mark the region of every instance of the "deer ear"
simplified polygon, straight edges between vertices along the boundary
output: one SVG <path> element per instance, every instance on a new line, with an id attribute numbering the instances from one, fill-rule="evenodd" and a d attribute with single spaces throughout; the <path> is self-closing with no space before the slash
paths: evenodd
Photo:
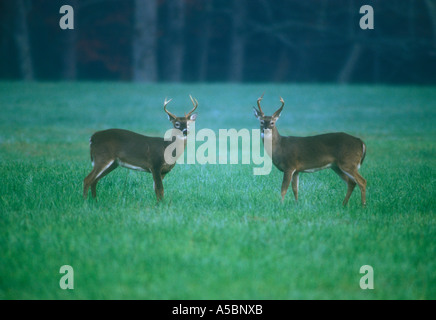
<path id="1" fill-rule="evenodd" d="M 194 121 L 196 120 L 197 114 L 195 113 L 191 115 L 189 119 L 189 120 Z"/>
<path id="2" fill-rule="evenodd" d="M 257 111 L 255 107 L 253 107 L 255 117 L 256 117 L 258 120 L 260 116 L 258 111 Z"/>
<path id="3" fill-rule="evenodd" d="M 280 112 L 278 113 L 273 115 L 272 118 L 273 118 L 276 120 L 274 121 L 278 121 L 280 117 L 281 113 Z"/>
<path id="4" fill-rule="evenodd" d="M 283 109 L 283 106 L 277 110 L 272 116 L 272 118 L 273 118 L 277 121 L 279 118 Z"/>

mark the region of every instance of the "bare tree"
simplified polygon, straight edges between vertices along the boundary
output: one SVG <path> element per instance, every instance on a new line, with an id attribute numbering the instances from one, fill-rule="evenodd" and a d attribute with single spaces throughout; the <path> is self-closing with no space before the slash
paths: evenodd
<path id="1" fill-rule="evenodd" d="M 202 29 L 199 36 L 198 59 L 198 77 L 199 81 L 206 81 L 207 77 L 207 73 L 209 60 L 211 29 L 212 4 L 212 0 L 203 0 L 204 10 L 201 16 L 201 24 L 200 28 Z"/>
<path id="2" fill-rule="evenodd" d="M 353 72 L 358 63 L 359 60 L 361 56 L 363 47 L 360 43 L 354 43 L 346 60 L 344 64 L 339 73 L 338 80 L 338 82 L 343 84 L 348 83 L 350 82 Z"/>
<path id="3" fill-rule="evenodd" d="M 77 24 L 75 20 L 75 29 L 71 30 L 68 29 L 63 31 L 63 48 L 64 48 L 62 60 L 62 73 L 61 75 L 64 80 L 77 80 L 77 51 L 78 31 Z M 79 17 L 78 12 L 79 8 L 77 0 L 70 0 L 69 3 L 72 6 L 74 10 L 75 17 Z"/>
<path id="4" fill-rule="evenodd" d="M 167 21 L 167 33 L 164 40 L 164 46 L 163 50 L 165 59 L 164 64 L 164 69 L 165 78 L 170 81 L 177 82 L 182 81 L 185 49 L 184 33 L 185 29 L 185 0 L 171 0 L 167 6 L 167 12 L 168 16 Z"/>
<path id="5" fill-rule="evenodd" d="M 158 77 L 157 58 L 156 53 L 157 55 L 157 0 L 134 0 L 134 14 L 132 46 L 132 69 L 132 77 L 134 81 L 143 82 L 152 82 L 156 81 Z"/>
<path id="6" fill-rule="evenodd" d="M 28 26 L 28 22 L 27 17 L 30 10 L 31 4 L 29 1 L 23 0 L 18 0 L 14 1 L 10 1 L 11 8 L 15 15 L 13 33 L 13 38 L 17 49 L 18 57 L 19 70 L 23 79 L 28 81 L 30 80 L 34 80 L 34 71 L 31 54 L 31 48 L 30 44 Z"/>
<path id="7" fill-rule="evenodd" d="M 233 0 L 231 16 L 232 24 L 231 38 L 230 41 L 229 80 L 235 82 L 239 82 L 243 80 L 244 66 L 245 45 L 245 41 L 244 26 L 246 22 L 246 4 L 245 0 Z"/>
<path id="8" fill-rule="evenodd" d="M 432 28 L 433 32 L 433 45 L 435 45 L 436 43 L 436 5 L 433 1 L 429 0 L 425 0 L 425 4 L 428 10 L 428 14 L 431 21 Z"/>
<path id="9" fill-rule="evenodd" d="M 354 5 L 354 1 L 350 0 L 348 3 L 348 22 L 347 31 L 348 41 L 351 42 L 351 47 L 348 56 L 345 61 L 342 67 L 339 71 L 338 78 L 338 82 L 343 84 L 348 83 L 351 81 L 353 73 L 361 57 L 363 50 L 363 46 L 358 39 L 356 39 L 354 27 L 355 23 L 355 11 L 359 9 Z"/>

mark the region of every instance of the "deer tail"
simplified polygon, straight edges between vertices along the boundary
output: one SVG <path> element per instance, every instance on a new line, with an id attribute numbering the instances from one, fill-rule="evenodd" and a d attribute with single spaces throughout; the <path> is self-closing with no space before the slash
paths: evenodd
<path id="1" fill-rule="evenodd" d="M 363 162 L 365 158 L 366 154 L 366 148 L 367 150 L 366 145 L 362 140 L 362 146 L 363 152 L 362 157 L 360 163 L 361 164 L 363 164 Z"/>
<path id="2" fill-rule="evenodd" d="M 94 165 L 93 153 L 92 150 L 93 152 L 92 148 L 93 150 L 92 143 L 92 136 L 89 140 L 90 152 L 90 158 L 93 165 Z"/>

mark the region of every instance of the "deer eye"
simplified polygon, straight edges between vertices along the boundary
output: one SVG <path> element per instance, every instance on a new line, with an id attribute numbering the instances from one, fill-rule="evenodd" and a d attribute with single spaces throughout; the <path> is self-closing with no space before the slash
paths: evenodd
<path id="1" fill-rule="evenodd" d="M 273 126 L 274 126 L 274 122 L 270 122 L 270 125 Z"/>
<path id="2" fill-rule="evenodd" d="M 261 125 L 264 125 L 264 120 L 262 120 L 260 121 Z"/>
<path id="3" fill-rule="evenodd" d="M 174 126 L 176 127 L 174 128 L 178 128 L 176 129 L 180 128 L 180 122 L 176 122 Z"/>

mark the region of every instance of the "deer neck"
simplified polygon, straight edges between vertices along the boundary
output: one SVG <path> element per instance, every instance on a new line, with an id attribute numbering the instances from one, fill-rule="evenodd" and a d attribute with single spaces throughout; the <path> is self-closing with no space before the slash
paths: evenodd
<path id="1" fill-rule="evenodd" d="M 167 169 L 171 170 L 171 168 L 175 165 L 177 160 L 182 156 L 187 146 L 187 138 L 182 133 L 181 135 L 179 130 L 173 129 L 171 135 L 171 139 L 163 139 L 164 149 L 164 157 L 168 156 L 171 158 L 165 160 L 166 165 Z M 167 154 L 168 151 L 171 154 Z"/>
<path id="2" fill-rule="evenodd" d="M 271 144 L 272 142 L 271 150 L 273 154 L 277 151 L 275 150 L 279 150 L 279 148 L 281 137 L 275 125 L 271 131 L 271 140 L 272 138 Z M 271 158 L 272 156 L 272 155 L 267 148 L 266 150 L 268 153 Z M 262 139 L 262 140 L 265 146 L 265 135 Z"/>
<path id="3" fill-rule="evenodd" d="M 271 131 L 272 139 L 272 147 L 273 151 L 279 144 L 281 139 L 281 136 L 278 131 L 275 125 Z M 264 141 L 264 136 L 262 139 L 263 143 Z"/>
<path id="4" fill-rule="evenodd" d="M 278 131 L 276 127 L 274 126 L 272 130 L 273 140 L 272 139 L 273 143 L 273 147 L 275 144 L 276 146 L 280 143 L 281 137 L 281 136 Z"/>
<path id="5" fill-rule="evenodd" d="M 172 135 L 177 138 L 176 139 L 179 143 L 183 142 L 184 146 L 185 149 L 187 145 L 187 142 L 188 136 L 184 136 L 178 129 L 173 129 Z"/>
<path id="6" fill-rule="evenodd" d="M 173 133 L 172 133 L 176 138 L 177 143 L 183 143 L 183 149 L 186 149 L 188 137 L 189 133 L 187 136 L 185 136 L 177 129 L 173 129 Z"/>

